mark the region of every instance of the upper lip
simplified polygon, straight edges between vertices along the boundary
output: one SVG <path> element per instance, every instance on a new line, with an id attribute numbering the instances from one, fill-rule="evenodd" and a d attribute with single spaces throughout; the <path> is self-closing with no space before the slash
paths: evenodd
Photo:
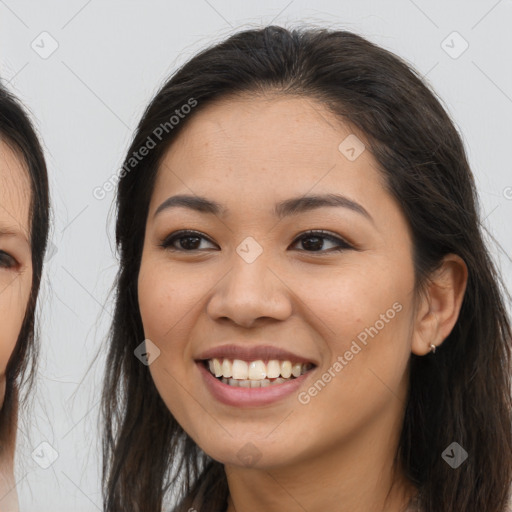
<path id="1" fill-rule="evenodd" d="M 206 360 L 215 358 L 220 359 L 224 358 L 229 359 L 235 359 L 244 360 L 248 362 L 258 360 L 288 360 L 295 363 L 313 363 L 316 367 L 316 363 L 310 358 L 304 357 L 287 350 L 281 349 L 272 345 L 244 346 L 232 344 L 226 344 L 206 350 L 197 356 L 196 360 Z"/>

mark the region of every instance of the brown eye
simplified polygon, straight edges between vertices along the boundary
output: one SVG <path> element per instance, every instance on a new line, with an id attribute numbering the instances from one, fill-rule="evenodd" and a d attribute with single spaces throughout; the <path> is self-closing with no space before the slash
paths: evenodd
<path id="1" fill-rule="evenodd" d="M 319 231 L 310 231 L 301 235 L 294 243 L 295 244 L 302 241 L 303 247 L 302 251 L 309 252 L 318 252 L 322 253 L 329 252 L 336 252 L 354 248 L 348 242 L 330 233 L 321 230 Z M 200 250 L 201 240 L 205 240 L 210 243 L 213 243 L 200 233 L 195 231 L 185 230 L 173 233 L 163 240 L 159 245 L 164 248 L 171 251 L 191 252 Z M 325 239 L 335 246 L 328 250 L 324 248 Z"/>
<path id="2" fill-rule="evenodd" d="M 198 250 L 198 246 L 200 245 L 201 239 L 209 241 L 200 233 L 188 230 L 173 233 L 168 237 L 159 245 L 171 251 L 177 251 L 190 252 Z M 175 245 L 176 242 L 180 242 L 178 246 Z"/>
<path id="3" fill-rule="evenodd" d="M 17 261 L 12 256 L 7 253 L 3 251 L 0 251 L 0 268 L 12 268 L 16 266 L 17 265 Z"/>
<path id="4" fill-rule="evenodd" d="M 310 231 L 300 236 L 294 243 L 302 242 L 305 252 L 335 252 L 354 248 L 344 240 L 325 231 Z M 335 245 L 335 247 L 328 250 L 324 249 L 324 240 L 327 240 Z"/>

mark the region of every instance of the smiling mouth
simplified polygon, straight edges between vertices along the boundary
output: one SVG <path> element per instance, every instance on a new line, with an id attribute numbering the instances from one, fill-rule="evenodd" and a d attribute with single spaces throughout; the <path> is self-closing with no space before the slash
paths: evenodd
<path id="1" fill-rule="evenodd" d="M 235 387 L 256 388 L 271 386 L 288 382 L 293 380 L 305 374 L 315 368 L 314 363 L 293 363 L 288 360 L 270 360 L 266 362 L 262 360 L 248 361 L 237 359 L 225 359 L 212 358 L 201 362 L 210 373 L 224 384 Z"/>

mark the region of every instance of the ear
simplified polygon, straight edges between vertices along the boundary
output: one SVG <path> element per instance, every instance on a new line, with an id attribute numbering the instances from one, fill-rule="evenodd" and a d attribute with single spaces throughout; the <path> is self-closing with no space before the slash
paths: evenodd
<path id="1" fill-rule="evenodd" d="M 427 288 L 419 300 L 415 315 L 411 349 L 415 355 L 427 355 L 431 349 L 431 344 L 438 346 L 446 339 L 452 330 L 458 318 L 467 284 L 468 273 L 466 264 L 458 255 L 450 254 L 443 259 L 441 266 L 430 277 Z"/>

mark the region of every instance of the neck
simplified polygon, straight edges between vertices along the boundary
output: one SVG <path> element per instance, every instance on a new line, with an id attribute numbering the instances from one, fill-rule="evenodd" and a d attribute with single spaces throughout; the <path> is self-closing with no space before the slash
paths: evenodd
<path id="1" fill-rule="evenodd" d="M 384 412 L 385 417 L 380 416 L 373 423 L 369 422 L 348 440 L 344 440 L 339 446 L 333 446 L 313 458 L 308 457 L 286 466 L 259 468 L 249 468 L 225 465 L 226 474 L 229 488 L 229 495 L 227 512 L 257 512 L 263 510 L 267 512 L 305 512 L 319 512 L 327 510 L 335 510 L 339 512 L 404 512 L 417 491 L 413 484 L 406 478 L 400 466 L 393 472 L 393 462 L 397 449 L 403 416 L 398 409 L 402 402 L 396 399 L 397 409 Z"/>

